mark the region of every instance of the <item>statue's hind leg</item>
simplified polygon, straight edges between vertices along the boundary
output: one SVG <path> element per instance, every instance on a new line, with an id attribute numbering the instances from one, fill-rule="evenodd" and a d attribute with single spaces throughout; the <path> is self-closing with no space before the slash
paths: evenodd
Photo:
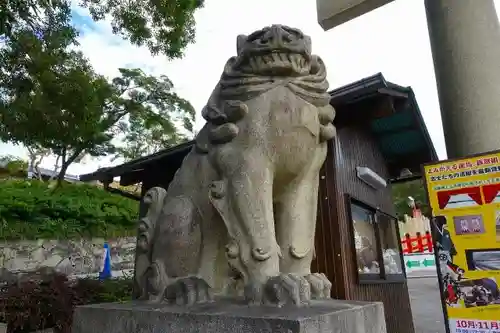
<path id="1" fill-rule="evenodd" d="M 200 248 L 204 249 L 201 228 L 203 223 L 201 215 L 189 196 L 170 197 L 163 208 L 156 225 L 152 252 L 151 265 L 147 273 L 147 281 L 148 299 L 152 302 L 159 302 L 166 300 L 174 303 L 187 305 L 210 300 L 210 287 L 203 277 L 198 276 L 200 261 Z"/>
<path id="2" fill-rule="evenodd" d="M 314 253 L 314 241 L 317 212 L 319 177 L 319 171 L 326 155 L 326 144 L 324 147 L 318 148 L 318 153 L 307 168 L 296 179 L 280 190 L 279 196 L 275 197 L 276 236 L 282 252 L 282 257 L 280 261 L 280 272 L 288 273 L 305 278 L 310 283 L 311 298 L 326 298 L 330 297 L 331 284 L 323 274 L 312 274 L 310 269 Z"/>

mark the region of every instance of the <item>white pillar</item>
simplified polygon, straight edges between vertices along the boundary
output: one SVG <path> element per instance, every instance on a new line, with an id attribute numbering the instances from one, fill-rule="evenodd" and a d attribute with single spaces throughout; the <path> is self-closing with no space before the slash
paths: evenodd
<path id="1" fill-rule="evenodd" d="M 500 27 L 493 0 L 425 0 L 427 18 L 439 96 L 446 145 L 449 158 L 463 157 L 471 154 L 500 149 Z"/>

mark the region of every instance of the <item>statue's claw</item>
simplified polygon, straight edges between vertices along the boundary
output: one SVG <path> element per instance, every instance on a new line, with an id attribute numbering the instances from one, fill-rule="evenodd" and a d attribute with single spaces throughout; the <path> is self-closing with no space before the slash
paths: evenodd
<path id="1" fill-rule="evenodd" d="M 205 280 L 196 276 L 190 276 L 178 279 L 167 287 L 165 295 L 165 299 L 169 302 L 179 305 L 192 305 L 196 303 L 208 302 L 213 300 L 213 296 L 211 292 L 211 288 Z"/>
<path id="2" fill-rule="evenodd" d="M 332 283 L 328 279 L 323 273 L 315 273 L 304 276 L 308 282 L 310 286 L 311 294 L 311 299 L 327 299 L 331 298 L 331 293 Z"/>
<path id="3" fill-rule="evenodd" d="M 300 306 L 308 304 L 311 298 L 311 290 L 309 282 L 305 278 L 295 274 L 280 274 L 279 276 L 271 277 L 267 282 L 264 288 L 264 303 L 280 306 L 291 304 L 298 306 Z"/>

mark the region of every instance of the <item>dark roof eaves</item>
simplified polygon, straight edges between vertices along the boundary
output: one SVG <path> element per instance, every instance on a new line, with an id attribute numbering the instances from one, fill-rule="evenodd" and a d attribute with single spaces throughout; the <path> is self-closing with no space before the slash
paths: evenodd
<path id="1" fill-rule="evenodd" d="M 425 141 L 428 146 L 430 154 L 432 161 L 428 161 L 431 162 L 438 161 L 439 159 L 433 143 L 424 120 L 416 99 L 415 93 L 411 87 L 406 87 L 406 89 L 409 94 L 411 103 L 415 114 L 417 118 L 418 123 L 421 133 L 423 136 Z"/>
<path id="2" fill-rule="evenodd" d="M 185 150 L 191 149 L 194 143 L 194 139 L 169 148 L 165 149 L 153 154 L 135 159 L 133 160 L 114 167 L 104 168 L 98 170 L 92 173 L 80 175 L 80 180 L 85 182 L 90 181 L 96 180 L 103 181 L 109 178 L 113 178 L 124 174 L 133 170 L 131 169 L 139 169 L 145 165 L 160 159 L 167 157 Z"/>

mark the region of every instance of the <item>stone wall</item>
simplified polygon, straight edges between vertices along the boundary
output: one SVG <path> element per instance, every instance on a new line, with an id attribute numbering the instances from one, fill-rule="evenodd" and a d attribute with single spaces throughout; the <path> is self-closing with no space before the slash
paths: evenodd
<path id="1" fill-rule="evenodd" d="M 104 239 L 79 240 L 52 240 L 22 241 L 0 242 L 0 282 L 6 282 L 19 274 L 28 273 L 43 267 L 51 267 L 60 272 L 73 276 L 86 276 L 98 274 L 102 268 L 104 249 Z M 136 241 L 135 237 L 124 237 L 108 241 L 112 265 L 112 270 L 115 276 L 133 272 Z"/>

